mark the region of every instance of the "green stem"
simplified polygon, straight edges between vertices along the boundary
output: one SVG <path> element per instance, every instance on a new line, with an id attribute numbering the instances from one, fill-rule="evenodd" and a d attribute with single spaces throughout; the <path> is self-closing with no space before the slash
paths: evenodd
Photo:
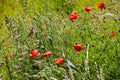
<path id="1" fill-rule="evenodd" d="M 7 73 L 9 77 L 10 80 L 13 80 L 10 69 L 8 61 L 8 58 L 6 56 L 5 60 L 6 58 L 5 64 L 6 62 L 6 67 L 8 71 L 8 73 Z"/>

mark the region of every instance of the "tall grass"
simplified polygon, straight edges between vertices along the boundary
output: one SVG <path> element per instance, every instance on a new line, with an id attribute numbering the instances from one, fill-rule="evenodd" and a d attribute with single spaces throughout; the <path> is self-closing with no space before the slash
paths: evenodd
<path id="1" fill-rule="evenodd" d="M 120 72 L 119 62 L 120 56 L 119 52 L 120 52 L 119 48 L 120 44 L 119 45 L 120 39 L 119 40 L 120 35 L 119 8 L 119 1 L 113 1 L 109 0 L 105 1 L 106 7 L 104 10 L 98 10 L 97 5 L 102 1 L 100 0 L 99 1 L 93 0 L 92 2 L 89 0 L 79 1 L 81 0 L 73 0 L 69 1 L 65 0 L 59 1 L 61 0 L 16 0 L 18 1 L 12 0 L 1 0 L 0 6 L 2 6 L 1 10 L 0 35 L 0 55 L 1 53 L 0 60 L 0 79 L 7 80 L 20 80 L 22 79 L 33 80 L 82 80 L 86 79 L 95 80 L 110 80 L 112 79 L 119 80 Z M 39 55 L 32 59 L 30 58 L 29 54 L 32 49 L 37 49 L 40 53 L 40 54 L 45 52 L 49 50 L 53 52 L 52 56 L 47 57 L 42 59 Z M 65 63 L 61 65 L 57 65 L 54 63 L 54 59 L 60 57 L 64 57 L 63 54 L 64 53 L 66 58 L 78 69 L 80 73 L 70 67 L 70 63 L 65 62 Z M 80 43 L 84 45 L 84 50 L 80 52 L 76 52 L 73 47 L 74 43 Z M 78 16 L 78 19 L 71 22 L 69 19 L 69 15 L 73 12 L 77 12 Z M 91 12 L 86 12 L 82 9 L 87 6 L 93 7 Z M 115 31 L 115 37 L 111 36 L 111 31 Z M 91 14 L 95 14 L 94 18 Z"/>

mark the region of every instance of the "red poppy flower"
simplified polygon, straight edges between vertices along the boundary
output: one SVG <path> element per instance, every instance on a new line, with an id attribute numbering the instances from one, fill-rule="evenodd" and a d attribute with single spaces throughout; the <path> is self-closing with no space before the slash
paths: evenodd
<path id="1" fill-rule="evenodd" d="M 90 7 L 86 7 L 85 6 L 84 11 L 88 12 L 92 9 Z"/>
<path id="2" fill-rule="evenodd" d="M 62 58 L 57 58 L 56 60 L 55 58 L 55 63 L 59 65 L 60 64 L 62 64 L 66 61 Z"/>
<path id="3" fill-rule="evenodd" d="M 32 50 L 30 53 L 30 57 L 33 58 L 38 54 L 38 50 Z"/>
<path id="4" fill-rule="evenodd" d="M 75 12 L 71 14 L 69 18 L 71 21 L 72 21 L 78 18 L 78 16 L 76 12 Z"/>
<path id="5" fill-rule="evenodd" d="M 101 2 L 98 6 L 99 9 L 103 9 L 105 5 L 104 2 Z"/>
<path id="6" fill-rule="evenodd" d="M 113 38 L 115 36 L 115 32 L 113 31 L 110 33 Z"/>
<path id="7" fill-rule="evenodd" d="M 81 44 L 74 44 L 74 46 L 73 46 L 76 51 L 81 52 L 79 51 L 83 50 L 83 45 Z"/>
<path id="8" fill-rule="evenodd" d="M 42 54 L 39 55 L 43 58 L 44 57 L 46 57 L 52 55 L 52 52 L 50 51 L 48 51 Z"/>

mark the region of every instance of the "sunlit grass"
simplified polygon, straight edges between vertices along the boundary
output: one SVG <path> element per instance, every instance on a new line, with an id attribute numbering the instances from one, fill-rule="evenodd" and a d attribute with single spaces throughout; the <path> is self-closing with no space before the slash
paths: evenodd
<path id="1" fill-rule="evenodd" d="M 24 79 L 31 80 L 29 79 L 35 80 L 39 79 L 44 80 L 67 80 L 71 79 L 75 80 L 88 79 L 94 80 L 101 79 L 99 80 L 113 79 L 118 80 L 120 75 L 119 68 L 120 63 L 119 62 L 120 56 L 119 52 L 120 52 L 119 48 L 120 44 L 119 45 L 120 40 L 119 39 L 120 35 L 119 12 L 117 1 L 105 1 L 106 8 L 102 10 L 98 9 L 97 5 L 103 1 L 99 0 L 99 1 L 94 0 L 90 2 L 92 0 L 86 0 L 82 1 L 78 0 L 73 2 L 64 0 L 63 1 L 55 0 L 40 0 L 42 1 L 36 0 L 17 0 L 15 3 L 14 0 L 9 1 L 5 0 L 1 0 L 2 2 L 0 5 L 4 2 L 4 8 L 6 8 L 2 14 L 0 25 L 0 55 L 1 53 L 0 60 L 0 79 L 7 80 L 11 79 L 16 80 Z M 75 43 L 82 44 L 84 49 L 79 52 L 75 51 L 73 46 Z M 60 65 L 55 65 L 55 59 L 57 58 L 66 58 L 66 62 Z M 29 53 L 36 48 L 39 52 L 35 58 L 31 59 Z M 69 15 L 74 12 L 78 13 L 78 18 L 72 21 L 69 20 Z M 52 55 L 41 59 L 40 54 L 41 54 L 48 51 L 52 51 Z M 88 6 L 92 8 L 90 12 L 85 12 L 83 9 Z M 115 36 L 111 36 L 111 31 L 115 31 Z M 15 6 L 13 11 L 10 8 L 12 3 L 12 7 Z M 64 52 L 65 57 L 63 55 Z M 71 68 L 71 64 L 73 64 L 72 66 Z M 6 56 L 9 55 L 9 57 Z"/>

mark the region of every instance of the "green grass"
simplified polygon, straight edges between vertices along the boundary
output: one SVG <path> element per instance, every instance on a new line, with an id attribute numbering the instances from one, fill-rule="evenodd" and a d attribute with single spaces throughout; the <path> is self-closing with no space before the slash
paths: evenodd
<path id="1" fill-rule="evenodd" d="M 12 0 L 9 1 L 5 0 L 1 0 L 0 6 L 4 7 L 2 8 L 0 7 L 1 14 L 0 17 L 0 55 L 0 79 L 5 80 L 43 80 L 89 80 L 119 80 L 120 72 L 120 53 L 120 25 L 119 17 L 120 13 L 119 6 L 119 1 L 116 0 L 112 2 L 109 0 L 105 1 L 106 9 L 100 10 L 96 6 L 103 0 L 83 0 L 85 1 L 77 0 L 78 1 L 72 0 L 71 1 L 65 0 L 16 0 L 18 1 Z M 45 52 L 49 50 L 54 53 L 50 56 L 45 58 L 41 58 L 38 54 L 34 59 L 30 59 L 29 52 L 34 49 L 37 49 L 40 53 L 40 54 Z M 63 57 L 63 52 L 68 60 L 73 63 L 79 72 L 71 68 L 67 62 L 61 65 L 56 65 L 53 60 L 60 57 Z M 84 45 L 84 50 L 77 52 L 74 50 L 73 45 L 76 43 L 80 43 Z M 77 12 L 78 15 L 78 19 L 71 22 L 69 19 L 69 15 L 73 12 Z M 84 11 L 83 8 L 87 6 L 93 7 L 89 13 Z M 6 58 L 6 54 L 12 54 L 12 58 Z M 113 31 L 115 32 L 115 36 L 113 37 L 109 34 Z M 34 29 L 32 35 L 29 35 L 32 28 Z M 95 18 L 90 14 L 94 13 L 96 16 Z M 14 9 L 8 6 L 12 4 L 13 7 L 14 5 Z M 86 60 L 87 49 L 88 51 L 88 57 Z M 88 60 L 88 66 L 86 62 L 84 61 Z M 40 63 L 36 65 L 36 61 Z M 24 60 L 19 60 L 20 57 Z M 114 16 L 109 16 L 112 14 Z M 89 46 L 86 45 L 89 44 Z"/>

